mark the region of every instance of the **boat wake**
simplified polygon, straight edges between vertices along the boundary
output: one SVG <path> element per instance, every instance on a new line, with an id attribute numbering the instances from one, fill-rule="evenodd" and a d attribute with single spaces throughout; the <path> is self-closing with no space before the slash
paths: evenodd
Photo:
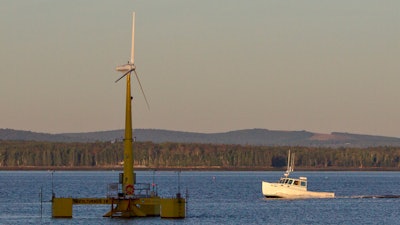
<path id="1" fill-rule="evenodd" d="M 400 195 L 359 195 L 355 196 L 336 196 L 333 198 L 338 199 L 400 199 Z M 260 199 L 265 201 L 278 200 L 301 200 L 312 199 L 316 199 L 314 198 L 266 198 L 264 197 Z"/>
<path id="2" fill-rule="evenodd" d="M 376 199 L 380 198 L 378 199 L 394 198 L 400 198 L 400 195 L 359 195 L 357 196 L 347 196 L 339 197 L 339 196 L 336 198 L 344 198 L 361 199 Z"/>

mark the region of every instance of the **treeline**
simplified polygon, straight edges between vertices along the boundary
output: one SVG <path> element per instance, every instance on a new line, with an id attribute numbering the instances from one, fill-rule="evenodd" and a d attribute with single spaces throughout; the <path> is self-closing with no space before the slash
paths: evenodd
<path id="1" fill-rule="evenodd" d="M 355 168 L 378 168 L 400 170 L 400 147 L 342 148 L 290 147 L 249 146 L 218 144 L 202 144 L 164 143 L 158 144 L 150 142 L 135 142 L 133 146 L 134 158 L 134 165 L 138 167 L 162 169 L 169 168 L 251 169 L 264 169 L 283 168 L 286 164 L 287 152 L 289 148 L 296 154 L 295 163 L 297 168 L 309 169 L 320 168 L 326 169 Z M 95 168 L 110 167 L 120 167 L 123 162 L 123 143 L 98 142 L 92 143 L 61 143 L 26 141 L 0 141 L 0 167 L 91 167 Z"/>

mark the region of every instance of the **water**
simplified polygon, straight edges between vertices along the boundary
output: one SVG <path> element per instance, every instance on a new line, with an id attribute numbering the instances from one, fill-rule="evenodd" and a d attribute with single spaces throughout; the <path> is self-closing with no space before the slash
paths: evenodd
<path id="1" fill-rule="evenodd" d="M 57 197 L 104 197 L 106 192 L 106 184 L 118 181 L 118 172 L 110 171 L 79 171 L 69 172 L 25 171 L 0 171 L 0 224 L 122 224 L 274 224 L 399 224 L 400 198 L 359 198 L 359 196 L 400 195 L 400 172 L 295 172 L 292 176 L 308 176 L 309 190 L 335 192 L 337 197 L 333 199 L 279 200 L 265 200 L 261 194 L 261 180 L 275 181 L 283 174 L 279 172 L 182 172 L 180 176 L 181 183 L 179 187 L 184 196 L 187 188 L 189 196 L 187 207 L 187 218 L 180 220 L 162 219 L 158 217 L 148 218 L 122 219 L 103 218 L 102 215 L 110 209 L 108 205 L 73 205 L 73 219 L 51 219 L 51 202 L 42 202 L 42 212 L 39 194 L 42 187 L 43 200 L 50 201 L 52 185 Z M 163 197 L 172 197 L 178 191 L 178 172 L 155 172 L 155 181 L 158 185 L 159 194 Z M 138 171 L 136 181 L 152 183 L 154 173 L 150 171 Z"/>

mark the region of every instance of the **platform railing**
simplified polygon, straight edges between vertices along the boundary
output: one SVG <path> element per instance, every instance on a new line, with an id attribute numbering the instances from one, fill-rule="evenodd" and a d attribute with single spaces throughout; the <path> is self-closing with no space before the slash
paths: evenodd
<path id="1" fill-rule="evenodd" d="M 140 198 L 147 197 L 152 197 L 157 196 L 157 192 L 153 190 L 151 190 L 152 186 L 150 183 L 138 183 L 134 184 L 134 189 L 135 197 L 142 197 Z M 107 198 L 123 198 L 124 196 L 122 192 L 122 185 L 118 183 L 109 183 L 107 186 L 107 195 L 106 193 Z"/>

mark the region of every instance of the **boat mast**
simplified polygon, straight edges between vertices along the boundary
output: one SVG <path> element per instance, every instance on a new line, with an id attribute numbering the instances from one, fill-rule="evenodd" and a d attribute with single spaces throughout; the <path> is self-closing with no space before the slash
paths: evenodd
<path id="1" fill-rule="evenodd" d="M 287 178 L 290 174 L 290 172 L 293 172 L 294 168 L 294 158 L 295 154 L 293 153 L 292 155 L 290 152 L 290 148 L 288 152 L 287 168 L 287 169 L 284 175 Z"/>

